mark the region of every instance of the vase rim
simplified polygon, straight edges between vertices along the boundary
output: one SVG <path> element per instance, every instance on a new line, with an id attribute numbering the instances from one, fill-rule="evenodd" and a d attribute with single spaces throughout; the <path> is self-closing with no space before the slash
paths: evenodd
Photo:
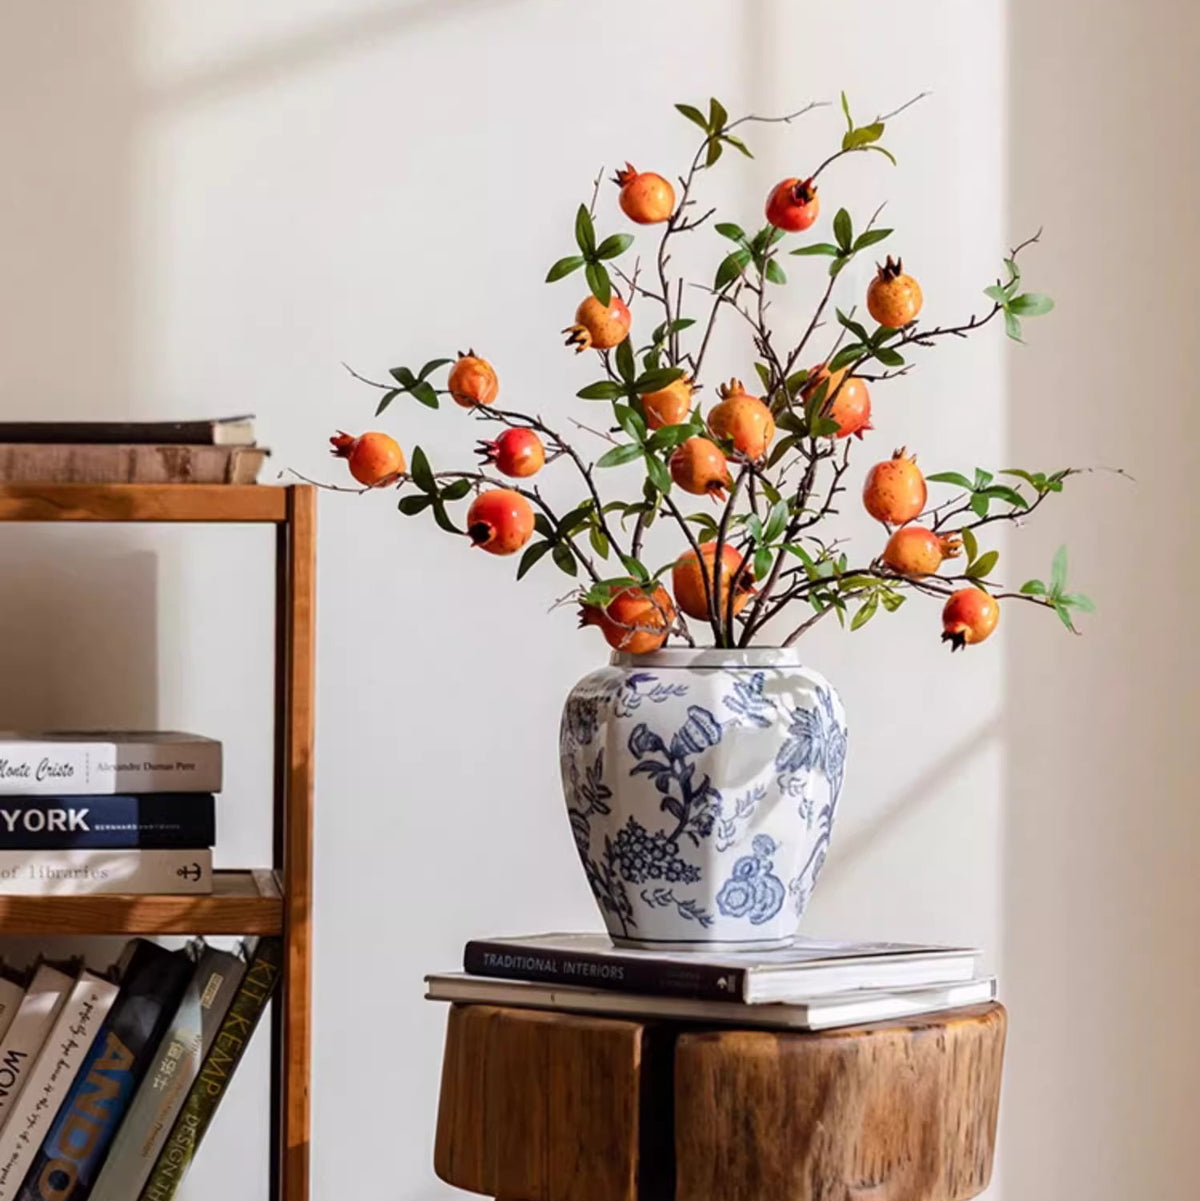
<path id="1" fill-rule="evenodd" d="M 755 668 L 770 667 L 804 667 L 804 660 L 799 648 L 758 646 L 745 648 L 693 648 L 683 647 L 669 648 L 646 654 L 632 654 L 615 650 L 610 657 L 610 665 L 621 667 L 644 667 L 661 669 L 716 668 L 743 667 Z"/>

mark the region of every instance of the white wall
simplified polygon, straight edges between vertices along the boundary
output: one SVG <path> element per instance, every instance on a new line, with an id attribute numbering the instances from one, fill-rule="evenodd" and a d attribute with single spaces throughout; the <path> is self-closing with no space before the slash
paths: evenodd
<path id="1" fill-rule="evenodd" d="M 547 0 L 274 3 L 22 0 L 0 10 L 0 134 L 7 160 L 0 200 L 0 394 L 6 416 L 171 416 L 255 409 L 278 466 L 338 479 L 322 447 L 332 429 L 368 426 L 373 398 L 341 371 L 341 359 L 372 373 L 472 344 L 499 365 L 505 401 L 563 419 L 591 370 L 558 345 L 579 288 L 540 284 L 546 265 L 570 248 L 570 216 L 598 169 L 627 159 L 673 175 L 691 152 L 691 130 L 670 105 L 719 93 L 733 111 L 777 112 L 846 88 L 862 117 L 933 90 L 889 135 L 900 169 L 869 155 L 829 174 L 824 222 L 842 202 L 864 217 L 882 200 L 935 321 L 971 311 L 1010 240 L 1045 218 L 1050 249 L 1029 262 L 1076 310 L 1035 327 L 1022 371 L 1055 372 L 1076 420 L 1053 424 L 1049 458 L 1118 459 L 1085 420 L 1092 395 L 1117 403 L 1094 323 L 1078 315 L 1093 246 L 1073 226 L 1090 199 L 1050 157 L 1044 109 L 1078 138 L 1079 167 L 1104 180 L 1105 157 L 1064 114 L 1089 109 L 1078 95 L 1065 108 L 1029 4 L 1017 3 L 1013 156 L 1023 180 L 1010 222 L 1006 209 L 1007 34 L 1002 2 L 798 5 L 776 0 L 606 4 L 603 15 Z M 321 502 L 314 1170 L 319 1199 L 366 1182 L 361 1149 L 387 1147 L 396 1177 L 388 1194 L 416 1201 L 449 1194 L 429 1168 L 443 1013 L 420 1000 L 423 972 L 452 966 L 467 935 L 596 924 L 560 809 L 554 746 L 560 697 L 605 649 L 551 603 L 566 587 L 547 564 L 517 588 L 508 565 L 468 553 L 425 523 L 398 517 L 389 497 L 326 496 Z M 1135 878 L 1056 875 L 1084 815 L 1057 808 L 1053 839 L 1027 815 L 1044 769 L 1054 799 L 1078 795 L 1110 815 L 1086 827 L 1118 868 L 1119 799 L 1105 766 L 1119 754 L 1124 788 L 1147 783 L 1134 769 L 1153 718 L 1123 713 L 1124 680 L 1137 674 L 1133 593 L 1116 605 L 1088 500 L 1067 501 L 1068 522 L 1085 535 L 1076 560 L 1105 608 L 1085 644 L 1068 640 L 1038 613 L 1009 611 L 996 642 L 952 660 L 937 643 L 937 609 L 916 603 L 851 638 L 824 627 L 811 639 L 811 660 L 843 690 L 852 726 L 850 779 L 832 857 L 805 925 L 813 932 L 966 940 L 1007 952 L 1015 1035 L 1005 1119 L 1014 1199 L 1071 1195 L 1047 1100 L 1074 1097 L 1061 1076 L 1079 1057 L 1049 1054 L 1073 1009 L 1065 973 L 1045 977 L 1077 921 L 1087 928 L 1088 963 L 1101 963 L 1107 926 L 1089 925 L 1088 906 L 1116 908 Z M 267 540 L 258 534 L 148 532 L 0 531 L 20 574 L 0 603 L 5 629 L 22 631 L 0 702 L 3 721 L 162 721 L 196 725 L 227 737 L 235 755 L 220 851 L 230 865 L 264 856 L 267 785 Z M 1038 459 L 1031 377 L 1006 409 L 1007 350 L 992 332 L 929 356 L 918 373 L 876 391 L 876 427 L 860 465 L 907 442 L 928 469 L 1004 464 L 1009 440 Z M 753 225 L 768 185 L 811 164 L 841 132 L 832 110 L 786 129 L 754 130 L 755 163 L 722 161 L 710 185 L 729 217 Z M 255 1077 L 241 1081 L 188 1195 L 262 1196 L 242 1166 L 261 1134 L 262 1047 Z M 443 464 L 463 460 L 479 429 L 463 414 L 396 405 L 384 425 Z M 1134 1102 L 1109 1104 L 1099 1059 L 1093 1062 L 1090 1116 L 1112 1135 Z M 1051 530 L 1014 543 L 1015 579 L 1040 571 L 1058 535 Z M 1029 674 L 1051 663 L 1077 707 L 1064 714 L 1034 697 Z M 1136 504 L 1126 486 L 1099 479 L 1079 489 L 1099 505 Z M 1181 224 L 1185 192 L 1158 158 L 1153 182 Z M 750 375 L 749 347 L 731 338 L 718 345 L 724 374 Z M 1163 872 L 1180 868 L 1182 828 L 1153 843 Z M 1182 699 L 1182 663 L 1163 636 L 1154 653 Z M 698 234 L 689 261 L 710 271 L 718 239 Z M 818 284 L 820 267 L 793 259 L 797 292 Z M 1089 788 L 1072 795 L 1076 752 L 1087 747 Z M 1183 561 L 1185 537 L 1161 530 L 1154 543 Z M 850 304 L 867 283 L 866 263 L 842 284 Z M 1103 738 L 1075 715 L 1103 703 Z M 1167 603 L 1176 631 L 1187 628 L 1182 596 Z M 1045 94 L 1037 109 L 1026 98 L 1027 69 Z M 1022 810 L 1004 818 L 1005 779 Z M 1091 1027 L 1112 1031 L 1115 999 Z M 1088 1196 L 1124 1200 L 1095 1179 Z M 1136 347 L 1156 342 L 1142 317 Z M 1136 427 L 1147 460 L 1153 432 Z M 1125 227 L 1121 264 L 1135 256 Z"/>

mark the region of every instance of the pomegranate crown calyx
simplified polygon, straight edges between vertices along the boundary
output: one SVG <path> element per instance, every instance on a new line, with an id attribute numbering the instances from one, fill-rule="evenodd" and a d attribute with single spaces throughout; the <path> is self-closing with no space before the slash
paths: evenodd
<path id="1" fill-rule="evenodd" d="M 638 172 L 628 160 L 624 168 L 618 169 L 612 180 L 617 186 L 621 187 L 625 186 L 638 176 Z"/>
<path id="2" fill-rule="evenodd" d="M 893 451 L 892 459 L 896 461 L 904 461 L 915 464 L 917 460 L 916 454 L 909 455 L 905 445 Z"/>
<path id="3" fill-rule="evenodd" d="M 791 187 L 791 199 L 798 204 L 806 204 L 815 199 L 818 189 L 812 178 L 799 180 Z"/>
<path id="4" fill-rule="evenodd" d="M 745 389 L 741 380 L 735 377 L 730 380 L 727 384 L 723 383 L 717 388 L 718 395 L 722 400 L 739 395 L 745 395 Z"/>
<path id="5" fill-rule="evenodd" d="M 331 453 L 336 457 L 348 458 L 357 442 L 357 438 L 343 431 L 339 431 L 336 435 L 330 438 L 331 448 Z"/>
<path id="6" fill-rule="evenodd" d="M 893 260 L 892 256 L 888 255 L 883 265 L 877 264 L 879 278 L 890 281 L 897 278 L 903 274 L 903 263 L 901 258 L 897 258 Z"/>

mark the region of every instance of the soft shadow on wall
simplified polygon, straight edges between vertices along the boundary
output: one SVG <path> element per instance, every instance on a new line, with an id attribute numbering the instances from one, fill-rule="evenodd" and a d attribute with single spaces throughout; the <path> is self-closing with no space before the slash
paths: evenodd
<path id="1" fill-rule="evenodd" d="M 1045 243 L 1029 255 L 1029 273 L 1059 300 L 1056 314 L 1028 330 L 1032 345 L 1012 353 L 1011 456 L 1031 468 L 1092 464 L 1126 468 L 1137 484 L 1103 473 L 1072 480 L 1061 504 L 1037 519 L 1012 548 L 1023 575 L 1043 575 L 1060 534 L 1070 543 L 1073 582 L 1094 597 L 1100 609 L 1077 641 L 1033 613 L 1009 639 L 1005 998 L 1010 1006 L 1011 1036 L 1001 1123 L 1005 1196 L 1027 1201 L 1069 1198 L 1109 1201 L 1194 1195 L 1195 1081 L 1200 1072 L 1200 1040 L 1189 1017 L 1200 1005 L 1200 962 L 1194 944 L 1200 917 L 1200 816 L 1194 797 L 1200 750 L 1195 731 L 1200 655 L 1194 636 L 1198 530 L 1194 486 L 1200 423 L 1194 402 L 1195 280 L 1200 258 L 1194 215 L 1200 163 L 1193 118 L 1200 100 L 1200 10 L 1177 0 L 1142 3 L 1012 0 L 1011 21 L 1011 202 L 1013 234 L 1046 223 Z"/>

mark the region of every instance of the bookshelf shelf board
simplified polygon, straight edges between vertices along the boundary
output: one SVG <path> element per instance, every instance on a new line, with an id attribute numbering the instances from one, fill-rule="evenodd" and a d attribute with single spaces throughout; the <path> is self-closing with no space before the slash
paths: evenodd
<path id="1" fill-rule="evenodd" d="M 17 896 L 0 894 L 0 935 L 136 935 L 200 934 L 221 935 L 280 935 L 283 930 L 283 899 L 273 873 L 268 871 L 221 871 L 214 873 L 214 894 L 199 896 L 143 895 Z"/>
<path id="2" fill-rule="evenodd" d="M 283 523 L 287 521 L 289 489 L 267 485 L 27 484 L 0 485 L 0 521 L 57 522 L 200 522 Z"/>

